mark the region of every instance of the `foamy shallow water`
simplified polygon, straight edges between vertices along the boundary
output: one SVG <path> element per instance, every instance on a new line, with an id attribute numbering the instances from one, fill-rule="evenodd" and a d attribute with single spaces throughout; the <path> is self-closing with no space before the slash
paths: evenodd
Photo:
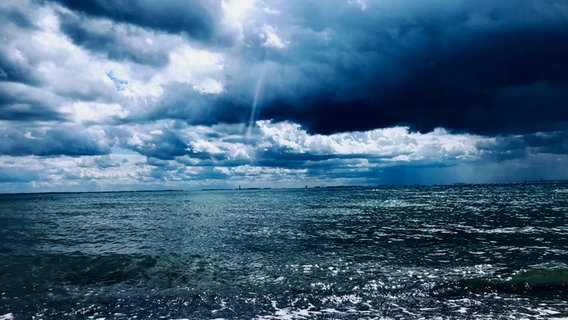
<path id="1" fill-rule="evenodd" d="M 568 312 L 568 194 L 555 190 L 566 190 L 566 184 L 405 187 L 187 192 L 55 194 L 0 196 L 0 319 L 314 319 L 523 319 L 567 319 Z"/>

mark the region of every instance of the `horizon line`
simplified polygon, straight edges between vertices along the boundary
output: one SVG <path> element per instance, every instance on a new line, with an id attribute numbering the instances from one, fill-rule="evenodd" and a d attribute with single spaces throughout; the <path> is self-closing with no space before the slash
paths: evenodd
<path id="1" fill-rule="evenodd" d="M 266 187 L 228 188 L 212 188 L 190 189 L 149 189 L 127 190 L 104 190 L 82 191 L 48 191 L 26 192 L 0 192 L 0 196 L 9 195 L 38 195 L 61 194 L 103 193 L 142 193 L 165 192 L 185 192 L 230 191 L 286 190 L 303 189 L 322 189 L 345 188 L 370 188 L 379 187 L 383 188 L 394 187 L 417 187 L 452 186 L 499 185 L 524 185 L 547 184 L 561 184 L 568 183 L 568 179 L 543 179 L 541 180 L 529 180 L 509 182 L 464 183 L 462 182 L 447 183 L 423 184 L 419 183 L 409 184 L 388 184 L 350 185 L 318 185 L 299 187 Z"/>

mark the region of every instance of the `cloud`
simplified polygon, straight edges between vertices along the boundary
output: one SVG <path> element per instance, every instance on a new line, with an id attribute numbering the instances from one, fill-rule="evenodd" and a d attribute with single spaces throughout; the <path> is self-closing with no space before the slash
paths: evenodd
<path id="1" fill-rule="evenodd" d="M 231 41 L 230 35 L 226 34 L 225 30 L 219 28 L 217 23 L 219 16 L 222 16 L 221 3 L 217 1 L 187 1 L 177 0 L 165 2 L 152 0 L 134 1 L 123 1 L 119 2 L 106 0 L 88 1 L 63 0 L 57 1 L 68 8 L 91 16 L 108 18 L 115 21 L 133 24 L 145 28 L 154 29 L 175 34 L 187 34 L 190 38 L 210 44 L 223 44 Z"/>
<path id="2" fill-rule="evenodd" d="M 425 164 L 444 163 L 460 161 L 475 161 L 481 159 L 483 152 L 477 146 L 483 143 L 490 144 L 494 139 L 471 135 L 459 135 L 451 134 L 443 129 L 439 129 L 427 134 L 409 132 L 408 128 L 402 127 L 328 135 L 311 135 L 299 125 L 287 122 L 275 123 L 268 121 L 258 121 L 253 136 L 246 137 L 244 133 L 246 128 L 242 125 L 193 126 L 180 121 L 158 121 L 141 126 L 124 125 L 110 132 L 118 138 L 120 148 L 129 149 L 156 160 L 176 161 L 183 165 L 228 167 L 245 165 L 297 169 L 333 159 L 339 160 L 338 166 L 344 161 L 354 159 L 358 162 L 365 160 L 365 164 L 389 165 L 393 163 L 408 163 L 412 162 Z"/>
<path id="3" fill-rule="evenodd" d="M 104 130 L 93 127 L 86 129 L 74 126 L 67 126 L 55 128 L 34 126 L 35 127 L 21 127 L 7 126 L 6 123 L 0 123 L 0 134 L 3 138 L 0 144 L 0 154 L 14 156 L 37 155 L 42 156 L 65 155 L 74 156 L 93 155 L 108 154 L 110 148 L 107 141 Z"/>
<path id="4" fill-rule="evenodd" d="M 12 82 L 0 82 L 0 120 L 21 121 L 31 121 L 35 120 L 48 121 L 63 120 L 67 117 L 65 114 L 57 110 L 57 104 L 59 100 L 56 96 L 49 92 L 26 85 Z"/>
<path id="5" fill-rule="evenodd" d="M 265 47 L 271 48 L 282 49 L 286 47 L 288 43 L 280 38 L 277 33 L 277 28 L 274 27 L 269 25 L 265 24 L 261 29 L 260 37 L 265 41 L 261 44 Z"/>
<path id="6" fill-rule="evenodd" d="M 61 110 L 69 115 L 68 117 L 73 119 L 74 122 L 81 123 L 106 123 L 118 121 L 125 118 L 129 115 L 129 111 L 123 109 L 121 105 L 116 103 L 111 104 L 91 102 L 76 102 L 67 107 L 61 108 Z"/>
<path id="7" fill-rule="evenodd" d="M 98 156 L 70 157 L 66 156 L 49 157 L 41 156 L 15 156 L 0 155 L 0 178 L 3 182 L 3 190 L 14 192 L 22 192 L 22 183 L 28 187 L 23 190 L 81 191 L 106 190 L 110 189 L 119 190 L 131 190 L 142 184 L 151 169 L 144 165 L 144 157 L 136 154 L 126 154 Z M 10 177 L 12 180 L 2 180 Z"/>
<path id="8" fill-rule="evenodd" d="M 162 120 L 139 125 L 123 124 L 84 133 L 78 136 L 74 129 L 44 131 L 23 128 L 14 134 L 4 130 L 0 135 L 7 137 L 0 153 L 10 150 L 11 154 L 0 157 L 1 175 L 13 185 L 24 185 L 62 190 L 71 185 L 89 190 L 104 188 L 116 189 L 237 187 L 237 185 L 271 187 L 279 186 L 300 187 L 306 185 L 433 183 L 478 182 L 491 182 L 568 177 L 565 138 L 566 133 L 519 135 L 496 138 L 465 134 L 453 134 L 443 129 L 438 129 L 428 133 L 411 132 L 407 127 L 399 127 L 329 135 L 311 134 L 296 123 L 259 121 L 251 136 L 243 135 L 247 128 L 244 124 L 203 126 L 194 126 L 178 120 Z M 21 170 L 19 177 L 14 174 Z"/>
<path id="9" fill-rule="evenodd" d="M 61 1 L 62 7 L 54 5 L 37 9 L 45 14 L 32 33 L 33 48 L 17 39 L 7 45 L 15 49 L 2 55 L 6 66 L 0 75 L 18 82 L 48 84 L 54 93 L 71 98 L 123 104 L 130 109 L 137 109 L 134 105 L 147 104 L 143 117 L 128 109 L 133 119 L 187 118 L 193 124 L 240 123 L 254 100 L 258 100 L 258 119 L 297 122 L 313 133 L 349 132 L 400 125 L 424 132 L 440 127 L 461 132 L 484 134 L 528 133 L 566 128 L 567 115 L 563 104 L 568 95 L 565 58 L 568 54 L 566 15 L 568 7 L 560 1 L 545 3 L 529 1 L 519 6 L 510 1 L 473 4 L 430 1 L 426 4 L 355 1 L 273 3 L 271 7 L 259 2 L 216 2 L 212 4 L 176 2 L 165 4 L 149 1 L 133 4 L 102 1 L 89 2 Z M 229 28 L 235 40 L 218 47 Z M 119 99 L 125 96 L 137 99 L 153 99 L 130 103 Z M 18 18 L 10 28 L 21 29 Z M 90 66 L 78 75 L 70 72 Z M 213 94 L 219 97 L 201 97 Z"/>
<path id="10" fill-rule="evenodd" d="M 524 135 L 518 135 L 502 136 L 478 142 L 477 146 L 483 153 L 485 157 L 501 161 L 506 159 L 517 158 L 537 154 L 548 154 L 553 155 L 568 154 L 568 131 L 554 131 L 552 132 L 540 132 Z"/>
<path id="11" fill-rule="evenodd" d="M 487 4 L 492 10 L 481 5 L 451 5 L 433 1 L 430 7 L 413 5 L 404 10 L 396 5 L 390 6 L 375 3 L 364 11 L 356 12 L 338 9 L 336 13 L 330 13 L 327 4 L 301 12 L 319 12 L 314 19 L 299 19 L 289 37 L 291 45 L 285 57 L 273 56 L 274 67 L 268 70 L 267 78 L 276 81 L 265 83 L 267 94 L 260 117 L 281 120 L 287 119 L 303 124 L 312 132 L 327 133 L 369 129 L 403 124 L 424 132 L 440 126 L 453 130 L 487 134 L 510 133 L 527 133 L 566 125 L 557 120 L 566 118 L 566 108 L 561 107 L 568 91 L 565 57 L 568 53 L 566 41 L 568 26 L 565 18 L 568 8 L 557 2 L 545 4 L 532 2 L 512 11 L 500 10 L 501 6 L 508 8 L 512 3 Z M 328 41 L 311 30 L 322 32 L 327 29 L 333 30 L 334 37 Z M 539 121 L 534 121 L 533 115 L 537 115 Z"/>
<path id="12" fill-rule="evenodd" d="M 136 63 L 158 67 L 167 65 L 169 57 L 162 47 L 175 44 L 169 36 L 158 36 L 154 33 L 145 29 L 121 23 L 113 23 L 113 21 L 101 18 L 97 19 L 88 18 L 74 14 L 70 12 L 60 12 L 61 27 L 61 31 L 66 35 L 71 38 L 74 43 L 93 51 L 104 55 L 109 59 L 120 61 L 131 61 Z"/>
<path id="13" fill-rule="evenodd" d="M 0 184 L 12 188 L 65 188 L 65 183 L 86 189 L 119 188 L 174 186 L 233 186 L 251 181 L 263 186 L 274 184 L 294 186 L 312 181 L 323 184 L 364 183 L 487 181 L 515 180 L 530 170 L 532 177 L 568 177 L 566 166 L 568 119 L 568 44 L 568 4 L 559 0 L 547 1 L 406 1 L 229 1 L 82 1 L 63 0 L 59 1 L 4 1 L 0 3 L 0 131 Z"/>

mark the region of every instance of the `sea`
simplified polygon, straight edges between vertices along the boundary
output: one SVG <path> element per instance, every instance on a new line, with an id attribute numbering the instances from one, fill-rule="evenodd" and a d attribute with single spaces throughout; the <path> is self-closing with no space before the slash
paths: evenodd
<path id="1" fill-rule="evenodd" d="M 421 319 L 568 319 L 568 183 L 527 183 L 494 185 L 393 186 L 242 190 L 21 194 L 0 194 L 0 319 Z"/>

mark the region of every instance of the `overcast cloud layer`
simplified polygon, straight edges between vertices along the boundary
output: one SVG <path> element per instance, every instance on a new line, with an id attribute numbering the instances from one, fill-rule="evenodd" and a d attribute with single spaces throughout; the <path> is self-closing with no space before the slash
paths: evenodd
<path id="1" fill-rule="evenodd" d="M 564 1 L 409 1 L 334 0 L 330 1 L 210 1 L 11 0 L 0 2 L 0 138 L 0 192 L 227 187 L 245 186 L 300 187 L 304 185 L 499 182 L 544 179 L 568 179 L 568 3 Z"/>

